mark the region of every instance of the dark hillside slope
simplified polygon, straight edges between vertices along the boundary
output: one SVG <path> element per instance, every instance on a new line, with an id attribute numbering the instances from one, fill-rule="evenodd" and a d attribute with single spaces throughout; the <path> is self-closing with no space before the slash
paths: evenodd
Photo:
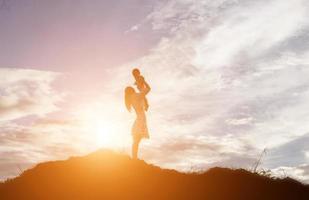
<path id="1" fill-rule="evenodd" d="M 4 183 L 0 184 L 0 200 L 82 200 L 111 199 L 146 200 L 154 199 L 159 200 L 171 200 L 175 199 L 180 200 L 184 199 L 191 200 L 205 199 L 215 200 L 309 200 L 309 188 L 298 182 L 292 179 L 273 179 L 248 172 L 244 170 L 234 170 L 223 168 L 213 168 L 202 174 L 186 174 L 171 170 L 164 169 L 148 164 L 143 161 L 134 161 L 127 156 L 116 153 L 102 150 L 84 157 L 76 157 L 63 161 L 46 162 L 38 165 L 32 169 L 26 171 L 20 176 Z"/>

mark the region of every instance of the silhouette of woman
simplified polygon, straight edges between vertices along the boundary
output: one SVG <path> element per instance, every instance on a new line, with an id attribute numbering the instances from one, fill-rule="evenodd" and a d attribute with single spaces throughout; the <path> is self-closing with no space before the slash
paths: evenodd
<path id="1" fill-rule="evenodd" d="M 126 107 L 130 113 L 132 107 L 134 108 L 136 115 L 136 119 L 133 125 L 132 130 L 133 143 L 132 146 L 132 157 L 133 159 L 137 159 L 138 155 L 138 150 L 139 144 L 142 138 L 149 138 L 149 136 L 146 119 L 145 110 L 145 96 L 149 93 L 150 89 L 150 87 L 143 77 L 139 78 L 143 81 L 144 87 L 140 88 L 139 87 L 140 92 L 136 92 L 133 87 L 126 87 L 125 90 L 125 103 Z"/>

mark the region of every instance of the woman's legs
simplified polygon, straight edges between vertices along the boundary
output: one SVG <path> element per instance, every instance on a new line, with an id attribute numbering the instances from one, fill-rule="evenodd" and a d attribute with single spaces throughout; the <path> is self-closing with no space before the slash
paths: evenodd
<path id="1" fill-rule="evenodd" d="M 138 150 L 139 144 L 141 140 L 141 138 L 139 137 L 134 136 L 133 138 L 132 151 L 132 157 L 133 159 L 137 159 L 138 157 Z"/>

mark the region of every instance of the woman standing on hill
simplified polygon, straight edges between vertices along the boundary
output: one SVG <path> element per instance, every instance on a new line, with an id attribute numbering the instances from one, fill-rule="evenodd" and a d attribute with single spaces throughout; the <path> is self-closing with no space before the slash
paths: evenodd
<path id="1" fill-rule="evenodd" d="M 149 138 L 149 135 L 147 125 L 145 112 L 148 108 L 148 104 L 146 99 L 146 95 L 148 94 L 150 90 L 150 86 L 148 84 L 145 80 L 143 76 L 141 76 L 139 71 L 138 69 L 134 69 L 133 71 L 133 75 L 136 81 L 137 89 L 138 87 L 139 92 L 136 92 L 133 87 L 126 87 L 125 90 L 125 103 L 126 107 L 130 113 L 132 106 L 135 111 L 136 115 L 136 119 L 133 125 L 132 130 L 133 143 L 132 146 L 132 158 L 137 160 L 138 156 L 138 150 L 139 144 L 142 138 Z"/>

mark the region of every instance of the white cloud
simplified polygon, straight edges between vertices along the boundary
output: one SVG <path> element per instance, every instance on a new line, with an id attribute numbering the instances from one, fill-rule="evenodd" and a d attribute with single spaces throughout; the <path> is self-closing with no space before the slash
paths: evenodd
<path id="1" fill-rule="evenodd" d="M 308 6 L 306 2 L 301 0 L 293 1 L 284 1 L 280 0 L 266 1 L 175 1 L 171 0 L 158 5 L 156 10 L 148 16 L 147 20 L 153 27 L 154 31 L 165 31 L 165 35 L 157 46 L 147 55 L 116 70 L 114 74 L 121 74 L 115 81 L 115 85 L 121 83 L 125 85 L 130 78 L 129 70 L 134 66 L 140 66 L 146 78 L 151 84 L 153 88 L 149 96 L 151 112 L 149 116 L 149 123 L 155 139 L 162 140 L 171 136 L 176 138 L 185 135 L 190 135 L 194 137 L 205 136 L 212 136 L 225 140 L 231 135 L 235 138 L 234 145 L 247 144 L 252 147 L 251 153 L 258 155 L 260 151 L 266 147 L 270 149 L 280 146 L 302 136 L 308 132 L 308 105 L 309 83 L 307 78 L 309 74 L 308 67 L 309 52 L 305 47 L 307 41 L 297 42 L 300 47 L 290 45 L 306 36 L 308 28 Z M 199 153 L 198 149 L 193 153 L 177 159 L 182 163 L 189 157 Z M 242 158 L 246 161 L 245 151 L 239 150 L 240 157 L 234 156 L 234 161 Z M 232 160 L 233 164 L 232 149 L 226 149 Z"/>
<path id="2" fill-rule="evenodd" d="M 157 111 L 164 112 L 164 116 L 158 114 L 157 118 L 163 118 L 173 124 L 167 125 L 168 129 L 155 132 L 172 132 L 218 134 L 223 135 L 227 133 L 239 134 L 249 132 L 248 138 L 257 143 L 257 148 L 264 148 L 265 140 L 264 135 L 271 134 L 276 136 L 270 146 L 282 143 L 287 141 L 284 137 L 291 133 L 292 128 L 299 127 L 295 118 L 288 120 L 293 122 L 290 129 L 285 130 L 285 136 L 281 134 L 284 129 L 277 120 L 281 120 L 280 114 L 294 108 L 293 114 L 297 114 L 296 106 L 306 112 L 305 95 L 308 72 L 305 67 L 308 58 L 307 54 L 301 55 L 285 52 L 280 52 L 281 56 L 269 58 L 263 55 L 267 52 L 272 55 L 274 47 L 300 34 L 302 29 L 306 26 L 307 8 L 302 1 L 291 2 L 287 1 L 257 2 L 236 2 L 218 1 L 209 4 L 198 1 L 169 1 L 165 4 L 160 4 L 157 10 L 148 17 L 155 29 L 177 29 L 171 36 L 162 38 L 161 42 L 147 56 L 125 66 L 117 74 L 128 74 L 122 81 L 129 78 L 128 70 L 133 66 L 141 66 L 148 79 L 153 85 L 151 106 Z M 249 119 L 254 118 L 255 123 L 245 127 L 246 131 L 225 126 L 221 123 L 231 118 L 240 119 Z M 297 136 L 302 134 L 306 127 L 301 130 L 295 131 Z M 286 23 L 279 23 L 278 19 L 286 19 Z M 296 97 L 297 93 L 301 93 L 302 97 Z M 303 72 L 299 80 L 300 69 Z M 274 34 L 274 29 L 281 30 Z M 294 96 L 290 97 L 290 92 L 293 92 Z M 304 88 L 297 92 L 297 88 Z M 186 24 L 184 27 L 179 24 Z M 256 140 L 256 136 L 261 141 Z"/>
<path id="3" fill-rule="evenodd" d="M 172 168 L 183 171 L 192 170 L 192 167 L 197 170 L 204 170 L 214 166 L 250 168 L 256 160 L 255 156 L 257 151 L 244 141 L 233 137 L 231 134 L 224 137 L 183 135 L 175 135 L 166 137 L 161 140 L 156 140 L 150 143 L 141 146 L 141 157 L 145 158 L 148 161 L 164 167 Z"/>
<path id="4" fill-rule="evenodd" d="M 232 119 L 230 119 L 226 120 L 227 123 L 233 125 L 244 125 L 250 123 L 253 119 L 252 117 L 248 117 L 248 118 Z"/>
<path id="5" fill-rule="evenodd" d="M 213 27 L 211 27 L 209 32 L 196 48 L 198 53 L 195 64 L 207 67 L 216 67 L 232 65 L 239 60 L 257 57 L 274 46 L 285 40 L 298 34 L 304 26 L 309 25 L 306 19 L 308 9 L 304 4 L 302 0 L 292 1 L 294 2 L 288 1 L 274 0 L 276 1 L 261 1 L 246 3 L 240 3 L 221 13 L 218 19 L 218 24 Z"/>
<path id="6" fill-rule="evenodd" d="M 154 32 L 162 35 L 160 42 L 145 56 L 109 71 L 114 76 L 104 92 L 108 94 L 98 101 L 101 106 L 98 112 L 107 110 L 106 118 L 112 122 L 124 120 L 129 121 L 130 115 L 122 113 L 115 114 L 114 110 L 124 108 L 122 96 L 124 86 L 134 83 L 129 70 L 138 65 L 152 87 L 149 97 L 150 109 L 148 113 L 151 140 L 142 143 L 142 154 L 145 158 L 162 165 L 166 164 L 172 167 L 187 169 L 192 164 L 204 167 L 213 165 L 234 166 L 251 166 L 263 148 L 275 149 L 286 144 L 291 144 L 269 156 L 277 158 L 274 163 L 266 165 L 271 168 L 287 167 L 293 169 L 297 168 L 294 176 L 301 177 L 306 176 L 300 167 L 307 158 L 297 148 L 292 156 L 287 156 L 290 149 L 298 144 L 290 142 L 304 136 L 308 131 L 309 72 L 308 68 L 309 58 L 309 49 L 307 44 L 309 8 L 305 0 L 290 1 L 286 0 L 259 1 L 237 0 L 233 1 L 223 0 L 192 1 L 188 0 L 171 0 L 159 2 L 152 13 L 138 25 L 130 30 L 143 31 L 142 26 L 151 24 Z M 3 107 L 12 107 L 11 112 L 2 112 L 2 116 L 12 119 L 31 114 L 41 115 L 55 110 L 55 99 L 50 98 L 54 93 L 50 86 L 53 75 L 39 72 L 27 71 L 28 75 L 22 70 L 16 70 L 18 76 L 12 71 L 6 71 L 1 79 L 8 87 L 3 87 L 7 97 L 1 99 Z M 49 125 L 47 132 L 56 130 L 68 134 L 66 140 L 72 136 L 67 133 L 75 130 L 68 130 L 66 126 L 57 127 Z M 34 82 L 34 96 L 30 95 L 31 85 L 24 86 L 20 81 Z M 87 137 L 82 134 L 75 141 L 80 144 Z M 129 130 L 129 122 L 124 125 Z M 43 127 L 36 127 L 38 132 Z M 26 104 L 26 109 L 20 106 Z M 126 129 L 121 129 L 124 135 Z M 36 99 L 36 104 L 32 103 Z"/>
<path id="7" fill-rule="evenodd" d="M 29 124 L 25 125 L 21 125 L 12 122 L 0 123 L 0 180 L 19 175 L 20 170 L 24 170 L 35 164 L 46 161 L 53 160 L 65 159 L 71 156 L 83 154 L 96 150 L 100 147 L 95 143 L 95 139 L 92 134 L 88 132 L 84 132 L 79 123 L 73 120 L 72 121 L 66 120 L 38 119 Z"/>
<path id="8" fill-rule="evenodd" d="M 57 73 L 51 72 L 24 69 L 0 68 L 0 120 L 12 120 L 31 115 L 39 115 L 41 116 L 46 114 L 57 110 L 56 102 L 61 101 L 61 95 L 54 91 L 51 85 L 58 75 Z"/>
<path id="9" fill-rule="evenodd" d="M 282 166 L 272 170 L 272 173 L 276 176 L 284 178 L 286 177 L 290 177 L 303 182 L 307 184 L 309 184 L 309 165 L 304 165 L 306 164 L 294 167 L 288 167 Z"/>

